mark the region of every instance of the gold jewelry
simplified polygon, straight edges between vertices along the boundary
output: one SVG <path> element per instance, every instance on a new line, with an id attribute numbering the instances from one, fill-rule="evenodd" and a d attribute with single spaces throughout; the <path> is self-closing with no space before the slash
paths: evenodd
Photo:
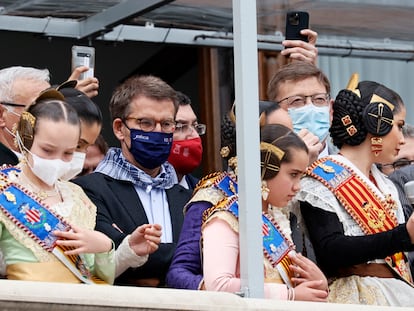
<path id="1" fill-rule="evenodd" d="M 272 144 L 271 144 L 264 142 L 260 142 L 260 150 L 263 151 L 270 152 L 276 155 L 280 162 L 281 161 L 285 153 L 284 151 L 283 151 L 278 147 Z"/>
<path id="2" fill-rule="evenodd" d="M 238 175 L 238 166 L 237 157 L 231 157 L 228 161 L 228 166 L 229 166 L 231 170 L 233 170 L 236 175 Z"/>
<path id="3" fill-rule="evenodd" d="M 265 153 L 263 161 L 260 162 L 261 170 L 261 179 L 263 179 L 266 174 L 266 171 L 269 170 L 274 172 L 278 172 L 281 168 L 277 165 L 270 163 L 269 164 L 271 157 L 272 154 L 276 156 L 280 162 L 283 157 L 285 153 L 279 148 L 275 145 L 264 142 L 260 142 L 260 151 Z"/>
<path id="4" fill-rule="evenodd" d="M 24 147 L 28 149 L 30 149 L 32 145 L 34 137 L 34 131 L 36 120 L 36 119 L 30 112 L 26 111 L 24 111 L 21 115 L 20 121 L 19 121 L 16 129 L 16 138 L 20 140 Z M 18 135 L 20 137 L 18 138 L 17 137 Z"/>
<path id="5" fill-rule="evenodd" d="M 227 146 L 223 146 L 220 151 L 220 153 L 221 157 L 226 158 L 230 153 L 230 148 Z"/>
<path id="6" fill-rule="evenodd" d="M 375 157 L 379 157 L 377 156 L 381 153 L 383 146 L 383 139 L 380 137 L 371 137 L 371 150 L 373 153 Z"/>
<path id="7" fill-rule="evenodd" d="M 393 112 L 394 108 L 394 105 L 382 97 L 374 93 L 371 98 L 370 103 L 377 102 L 383 103 L 389 107 Z"/>
<path id="8" fill-rule="evenodd" d="M 23 177 L 23 183 L 27 183 L 28 184 L 28 188 L 27 185 L 21 184 L 29 190 L 41 200 L 44 200 L 50 197 L 60 196 L 60 192 L 55 183 L 54 188 L 55 189 L 50 190 L 46 190 L 34 184 L 24 172 L 22 169 L 20 176 Z"/>
<path id="9" fill-rule="evenodd" d="M 261 193 L 263 201 L 267 201 L 270 190 L 267 185 L 267 181 L 266 180 L 262 180 L 261 185 Z"/>
<path id="10" fill-rule="evenodd" d="M 391 126 L 394 124 L 393 119 L 388 118 L 384 116 L 383 117 L 384 110 L 384 106 L 385 104 L 381 102 L 379 102 L 377 108 L 378 106 L 378 110 L 377 114 L 372 113 L 368 113 L 368 116 L 370 116 L 376 119 L 377 119 L 377 124 L 376 133 L 380 133 L 381 125 L 383 121 Z M 374 95 L 376 96 L 375 93 Z"/>

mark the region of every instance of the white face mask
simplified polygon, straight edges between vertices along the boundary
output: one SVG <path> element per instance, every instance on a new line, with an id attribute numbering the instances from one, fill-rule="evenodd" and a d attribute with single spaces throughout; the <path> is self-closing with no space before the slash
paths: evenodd
<path id="1" fill-rule="evenodd" d="M 68 163 L 70 163 L 70 168 L 68 172 L 61 177 L 62 180 L 69 180 L 73 178 L 79 174 L 82 171 L 83 167 L 85 161 L 86 153 L 80 152 L 74 152 L 72 160 Z"/>
<path id="2" fill-rule="evenodd" d="M 65 162 L 60 159 L 45 159 L 38 156 L 30 152 L 32 156 L 33 164 L 31 167 L 29 163 L 29 165 L 32 171 L 37 177 L 50 186 L 53 186 L 57 181 L 59 179 L 69 171 L 71 167 L 71 162 Z"/>

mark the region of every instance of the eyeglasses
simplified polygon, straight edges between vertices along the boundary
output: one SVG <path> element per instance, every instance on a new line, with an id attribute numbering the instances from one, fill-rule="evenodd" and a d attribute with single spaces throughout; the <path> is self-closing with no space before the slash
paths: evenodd
<path id="1" fill-rule="evenodd" d="M 6 103 L 1 103 L 4 107 L 7 112 L 12 114 L 20 118 L 21 114 L 14 111 L 14 108 L 20 107 L 21 108 L 25 108 L 26 106 L 22 104 Z"/>
<path id="2" fill-rule="evenodd" d="M 392 163 L 388 164 L 384 164 L 381 166 L 391 166 L 395 169 L 393 170 L 399 169 L 406 166 L 414 164 L 414 160 L 403 159 L 399 159 Z"/>
<path id="3" fill-rule="evenodd" d="M 176 123 L 173 119 L 169 120 L 156 121 L 153 119 L 143 118 L 139 118 L 127 117 L 126 120 L 134 120 L 136 125 L 137 126 L 142 130 L 146 132 L 150 132 L 154 130 L 156 126 L 156 124 L 160 124 L 162 132 L 169 133 L 173 132 L 175 127 Z"/>
<path id="4" fill-rule="evenodd" d="M 186 133 L 190 133 L 191 130 L 195 130 L 196 131 L 198 135 L 204 135 L 206 131 L 206 125 L 197 123 L 195 124 L 189 124 L 177 123 L 175 127 L 175 132 L 180 132 L 186 134 Z"/>
<path id="5" fill-rule="evenodd" d="M 296 95 L 284 98 L 277 103 L 281 104 L 285 101 L 287 102 L 288 108 L 299 108 L 305 106 L 307 98 L 311 98 L 312 103 L 316 106 L 319 107 L 327 106 L 329 101 L 330 95 L 326 93 L 319 93 L 321 94 L 307 95 L 309 96 L 301 95 Z"/>
<path id="6" fill-rule="evenodd" d="M 25 108 L 26 106 L 27 105 L 21 104 L 12 103 L 6 102 L 1 102 L 2 105 L 14 107 L 20 107 Z"/>
<path id="7" fill-rule="evenodd" d="M 406 166 L 414 164 L 414 160 L 403 159 L 399 159 L 392 163 L 386 164 L 381 164 L 380 167 L 383 167 L 392 166 L 394 170 L 396 170 Z"/>

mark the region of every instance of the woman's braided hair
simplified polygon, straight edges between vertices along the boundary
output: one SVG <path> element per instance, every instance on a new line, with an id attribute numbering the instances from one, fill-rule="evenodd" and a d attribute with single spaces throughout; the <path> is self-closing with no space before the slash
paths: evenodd
<path id="1" fill-rule="evenodd" d="M 340 148 L 345 144 L 353 146 L 361 144 L 366 139 L 367 132 L 362 121 L 362 114 L 364 106 L 362 104 L 360 97 L 355 93 L 349 90 L 341 90 L 334 101 L 333 108 L 333 117 L 330 129 L 330 133 L 334 145 Z M 350 119 L 348 124 L 343 123 L 344 118 Z"/>
<path id="2" fill-rule="evenodd" d="M 384 136 L 391 131 L 393 124 L 393 115 L 398 112 L 403 104 L 402 100 L 399 95 L 392 90 L 378 83 L 371 81 L 363 81 L 358 84 L 356 88 L 350 88 L 342 90 L 339 92 L 333 104 L 333 117 L 330 129 L 330 133 L 334 145 L 341 149 L 344 144 L 354 146 L 361 144 L 366 138 L 368 133 L 377 136 Z"/>
<path id="3" fill-rule="evenodd" d="M 222 120 L 221 125 L 221 148 L 220 153 L 222 157 L 226 162 L 225 165 L 230 165 L 229 161 L 237 155 L 236 134 L 236 125 L 235 106 L 234 103 L 229 112 L 225 114 Z M 270 101 L 259 101 L 260 126 L 262 126 L 266 123 L 266 119 L 269 114 L 281 108 L 278 103 Z M 237 163 L 230 161 L 235 164 Z"/>

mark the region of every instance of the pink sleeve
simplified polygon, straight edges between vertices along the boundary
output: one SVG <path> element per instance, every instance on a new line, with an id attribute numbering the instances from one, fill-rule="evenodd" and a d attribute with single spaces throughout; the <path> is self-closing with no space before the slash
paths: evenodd
<path id="1" fill-rule="evenodd" d="M 240 291 L 240 279 L 237 274 L 238 259 L 239 253 L 239 241 L 238 234 L 232 230 L 228 224 L 219 218 L 215 217 L 208 222 L 202 231 L 203 245 L 203 271 L 206 290 L 232 292 L 236 292 Z"/>
<path id="2" fill-rule="evenodd" d="M 209 221 L 203 229 L 202 235 L 203 241 L 203 267 L 204 279 L 206 290 L 232 292 L 239 292 L 241 283 L 238 270 L 239 264 L 239 238 L 238 233 L 231 229 L 228 223 L 219 218 L 215 217 Z M 265 283 L 264 288 L 264 292 L 265 298 L 282 299 L 287 300 L 287 288 L 285 284 Z"/>

